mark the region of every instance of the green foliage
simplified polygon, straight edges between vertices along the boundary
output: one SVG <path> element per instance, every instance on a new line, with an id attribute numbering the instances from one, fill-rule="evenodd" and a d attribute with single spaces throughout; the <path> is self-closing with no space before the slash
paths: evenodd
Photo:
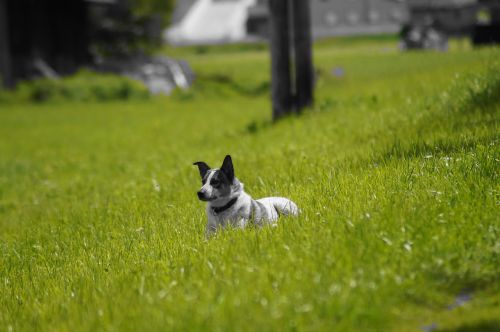
<path id="1" fill-rule="evenodd" d="M 496 331 L 499 325 L 500 277 L 498 208 L 499 108 L 497 97 L 499 49 L 457 50 L 447 53 L 421 52 L 399 53 L 391 41 L 356 42 L 353 47 L 337 48 L 335 42 L 323 42 L 314 51 L 318 72 L 315 107 L 304 114 L 270 125 L 270 103 L 266 92 L 247 93 L 269 81 L 269 58 L 266 50 L 191 52 L 180 49 L 198 74 L 194 89 L 168 98 L 134 99 L 109 103 L 87 102 L 83 103 L 1 104 L 0 118 L 0 329 L 19 331 L 105 330 L 110 331 L 233 331 L 237 330 L 418 331 L 433 325 L 444 331 Z M 195 199 L 200 177 L 192 162 L 201 159 L 217 167 L 228 152 L 234 157 L 236 175 L 254 197 L 281 195 L 294 199 L 303 211 L 298 219 L 281 218 L 277 228 L 227 230 L 207 242 L 202 235 L 205 223 L 204 204 Z M 333 68 L 342 68 L 345 74 L 339 77 L 332 74 Z M 456 297 L 463 292 L 469 300 L 460 302 Z"/>
<path id="2" fill-rule="evenodd" d="M 497 63 L 492 63 L 484 75 L 470 74 L 465 77 L 459 75 L 455 78 L 453 96 L 445 94 L 443 102 L 451 106 L 450 110 L 457 112 L 471 112 L 479 110 L 485 112 L 495 112 L 497 107 L 500 102 L 500 69 Z"/>
<path id="3" fill-rule="evenodd" d="M 30 81 L 26 81 L 19 84 L 14 92 L 5 92 L 0 93 L 0 103 L 29 102 L 33 102 L 38 103 L 50 101 L 106 101 L 117 100 L 146 99 L 149 95 L 147 88 L 140 82 L 129 79 L 118 75 L 110 74 L 95 73 L 87 70 L 80 70 L 78 73 L 62 79 L 38 79 Z"/>
<path id="4" fill-rule="evenodd" d="M 170 18 L 175 5 L 176 0 L 130 0 L 129 3 L 130 4 L 132 13 L 136 16 L 140 17 L 144 17 L 152 15 L 160 15 L 163 19 L 163 24 L 167 26 L 170 21 Z"/>

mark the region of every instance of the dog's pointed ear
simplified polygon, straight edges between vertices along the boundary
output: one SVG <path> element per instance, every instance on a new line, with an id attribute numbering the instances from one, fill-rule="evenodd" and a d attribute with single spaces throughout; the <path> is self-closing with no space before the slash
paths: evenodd
<path id="1" fill-rule="evenodd" d="M 226 175 L 230 183 L 232 183 L 234 179 L 234 170 L 232 160 L 230 155 L 226 155 L 226 157 L 225 157 L 221 168 L 220 168 L 222 172 Z"/>
<path id="2" fill-rule="evenodd" d="M 199 161 L 201 162 L 196 162 L 192 164 L 198 166 L 199 171 L 200 173 L 201 179 L 203 179 L 208 171 L 210 170 L 210 168 L 205 162 Z"/>

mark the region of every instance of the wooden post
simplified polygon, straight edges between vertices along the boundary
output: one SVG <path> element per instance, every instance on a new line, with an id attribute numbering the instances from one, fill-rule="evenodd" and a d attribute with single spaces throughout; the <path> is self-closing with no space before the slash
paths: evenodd
<path id="1" fill-rule="evenodd" d="M 272 77 L 271 81 L 273 116 L 274 121 L 291 112 L 292 108 L 291 82 L 290 73 L 290 58 L 288 10 L 288 0 L 269 0 L 270 20 L 270 37 L 271 59 L 271 67 Z"/>
<path id="2" fill-rule="evenodd" d="M 12 73 L 10 52 L 9 41 L 8 24 L 7 17 L 8 19 L 7 10 L 7 0 L 0 0 L 0 73 L 2 80 L 3 86 L 7 88 L 14 88 L 14 83 Z"/>
<path id="3" fill-rule="evenodd" d="M 310 11 L 310 0 L 292 0 L 293 6 L 293 15 L 295 67 L 295 80 L 296 102 L 296 108 L 298 112 L 305 107 L 313 106 L 313 85 L 314 83 L 312 57 L 312 39 Z"/>

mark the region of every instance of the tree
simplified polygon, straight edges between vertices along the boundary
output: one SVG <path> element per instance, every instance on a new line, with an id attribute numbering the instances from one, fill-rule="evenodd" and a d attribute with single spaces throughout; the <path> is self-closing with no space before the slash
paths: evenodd
<path id="1" fill-rule="evenodd" d="M 0 88 L 3 84 L 3 86 L 8 88 L 12 88 L 14 84 L 12 77 L 11 66 L 10 52 L 9 41 L 8 37 L 9 33 L 8 32 L 6 0 L 0 0 L 0 76 L 1 80 Z"/>
<path id="2" fill-rule="evenodd" d="M 285 115 L 295 111 L 300 112 L 303 108 L 311 106 L 313 102 L 313 76 L 310 7 L 309 0 L 269 0 L 271 45 L 272 98 L 273 110 L 273 120 L 277 120 Z M 294 56 L 293 68 L 291 64 L 291 52 Z"/>
<path id="3" fill-rule="evenodd" d="M 141 17 L 153 15 L 160 15 L 163 20 L 163 25 L 165 26 L 169 24 L 170 20 L 175 4 L 176 0 L 129 0 L 129 3 L 131 10 L 135 16 Z"/>
<path id="4" fill-rule="evenodd" d="M 119 0 L 115 5 L 106 7 L 105 10 L 94 12 L 95 15 L 91 17 L 91 29 L 92 49 L 95 55 L 104 56 L 128 56 L 134 54 L 139 50 L 146 53 L 161 45 L 162 41 L 162 34 L 164 27 L 169 24 L 174 5 L 176 0 Z"/>
<path id="5" fill-rule="evenodd" d="M 293 0 L 293 18 L 294 26 L 293 31 L 294 39 L 295 61 L 295 83 L 296 103 L 295 108 L 300 111 L 303 108 L 312 106 L 313 100 L 313 85 L 314 81 L 313 72 L 312 51 L 310 5 L 308 0 Z"/>
<path id="6" fill-rule="evenodd" d="M 270 18 L 270 32 L 271 54 L 271 83 L 273 111 L 273 120 L 277 120 L 291 111 L 292 107 L 292 102 L 290 65 L 289 22 L 288 15 L 289 9 L 288 4 L 288 0 L 269 0 Z"/>

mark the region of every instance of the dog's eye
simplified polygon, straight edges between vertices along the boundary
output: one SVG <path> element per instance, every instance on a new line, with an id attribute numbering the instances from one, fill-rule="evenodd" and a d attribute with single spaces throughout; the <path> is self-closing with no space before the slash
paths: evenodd
<path id="1" fill-rule="evenodd" d="M 220 181 L 216 180 L 212 180 L 211 183 L 212 186 L 217 187 L 220 185 Z"/>

